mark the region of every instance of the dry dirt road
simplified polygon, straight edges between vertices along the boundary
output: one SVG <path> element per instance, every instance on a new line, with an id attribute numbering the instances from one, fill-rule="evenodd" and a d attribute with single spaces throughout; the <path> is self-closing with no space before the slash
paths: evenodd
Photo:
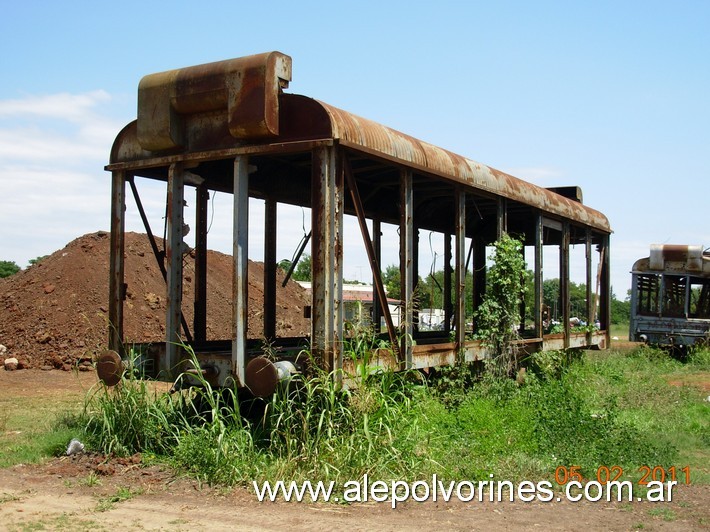
<path id="1" fill-rule="evenodd" d="M 384 503 L 353 504 L 259 503 L 253 492 L 245 488 L 224 489 L 202 486 L 192 480 L 178 477 L 169 469 L 123 460 L 105 461 L 101 456 L 58 457 L 40 465 L 20 465 L 0 470 L 0 530 L 281 530 L 285 528 L 302 530 L 421 530 L 425 529 L 482 530 L 696 530 L 710 530 L 710 486 L 681 486 L 671 503 L 590 503 L 586 502 L 516 503 L 403 503 L 394 510 Z M 75 375 L 66 372 L 32 370 L 9 372 L 0 370 L 0 409 L 39 396 L 48 403 L 73 397 L 80 402 L 84 392 L 96 379 L 92 372 Z"/>

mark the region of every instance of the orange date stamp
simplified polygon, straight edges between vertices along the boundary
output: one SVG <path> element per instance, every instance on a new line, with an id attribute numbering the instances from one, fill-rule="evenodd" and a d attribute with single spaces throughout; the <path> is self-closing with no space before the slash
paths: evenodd
<path id="1" fill-rule="evenodd" d="M 668 467 L 643 465 L 638 469 L 639 477 L 636 483 L 642 486 L 646 486 L 651 482 L 659 482 L 663 483 L 668 481 L 678 483 L 690 484 L 690 466 L 679 468 L 672 466 Z M 582 483 L 586 480 L 582 474 L 580 466 L 558 466 L 555 471 L 555 482 L 560 485 L 565 485 L 572 481 Z M 620 466 L 614 465 L 612 466 L 599 466 L 596 470 L 596 481 L 601 484 L 606 484 L 610 482 L 617 482 L 624 476 L 625 470 Z"/>

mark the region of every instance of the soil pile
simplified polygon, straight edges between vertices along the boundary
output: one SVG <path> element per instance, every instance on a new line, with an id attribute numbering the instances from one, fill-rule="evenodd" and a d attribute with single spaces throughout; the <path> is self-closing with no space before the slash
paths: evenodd
<path id="1" fill-rule="evenodd" d="M 106 348 L 108 324 L 109 233 L 99 231 L 78 238 L 40 262 L 10 277 L 0 280 L 0 343 L 8 348 L 0 358 L 16 357 L 22 367 L 51 367 L 67 369 L 75 364 L 90 361 L 93 355 Z M 127 290 L 124 306 L 124 336 L 127 342 L 161 342 L 165 340 L 166 286 L 146 235 L 128 232 L 125 241 L 125 279 Z M 231 256 L 210 250 L 207 257 L 208 281 L 207 316 L 207 340 L 231 339 L 233 265 Z M 304 315 L 304 307 L 310 304 L 309 296 L 301 286 L 292 281 L 282 288 L 283 273 L 279 269 L 277 287 L 277 335 L 281 337 L 304 336 L 310 334 L 310 322 Z M 252 338 L 262 338 L 263 324 L 263 264 L 250 261 L 248 269 L 249 277 L 248 329 Z M 183 311 L 188 324 L 192 325 L 195 271 L 193 257 L 189 254 L 184 256 Z"/>

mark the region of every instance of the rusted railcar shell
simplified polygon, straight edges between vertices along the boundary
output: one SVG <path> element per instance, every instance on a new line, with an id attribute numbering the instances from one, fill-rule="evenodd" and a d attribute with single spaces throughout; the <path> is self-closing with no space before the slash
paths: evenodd
<path id="1" fill-rule="evenodd" d="M 211 113 L 185 115 L 181 121 L 190 133 L 185 140 L 184 149 L 166 152 L 148 151 L 142 147 L 137 134 L 141 129 L 130 123 L 117 138 L 112 151 L 110 170 L 121 168 L 120 163 L 135 162 L 131 167 L 154 166 L 161 164 L 150 160 L 165 155 L 178 160 L 183 158 L 195 161 L 201 157 L 210 158 L 210 148 L 218 147 L 225 157 L 232 151 L 236 153 L 249 146 L 252 153 L 255 147 L 261 145 L 266 150 L 269 145 L 305 140 L 327 140 L 336 141 L 347 147 L 415 169 L 422 173 L 436 176 L 539 209 L 549 214 L 571 220 L 606 233 L 611 233 L 609 221 L 602 213 L 556 193 L 380 124 L 319 101 L 302 96 L 281 93 L 280 106 L 289 109 L 280 116 L 280 134 L 273 137 L 265 144 L 263 138 L 238 138 L 230 136 L 224 124 L 224 118 Z M 303 121 L 303 116 L 309 116 L 309 120 Z"/>
<path id="2" fill-rule="evenodd" d="M 465 297 L 473 297 L 474 306 L 480 305 L 485 288 L 485 248 L 506 230 L 522 237 L 526 245 L 534 246 L 536 304 L 534 330 L 517 345 L 525 353 L 541 349 L 608 345 L 609 338 L 609 220 L 601 213 L 582 204 L 581 190 L 571 187 L 552 190 L 537 186 L 485 165 L 315 99 L 283 92 L 291 78 L 291 58 L 278 51 L 149 75 L 141 81 L 137 119 L 126 126 L 115 139 L 107 169 L 113 173 L 110 308 L 110 347 L 121 350 L 124 291 L 123 243 L 126 183 L 130 183 L 135 196 L 134 177 L 165 180 L 180 192 L 184 183 L 196 188 L 198 228 L 202 227 L 201 253 L 206 252 L 207 198 L 210 191 L 233 193 L 233 313 L 231 338 L 207 342 L 205 319 L 194 320 L 196 350 L 202 370 L 215 377 L 215 384 L 227 386 L 230 379 L 250 388 L 246 374 L 250 363 L 264 353 L 253 341 L 259 337 L 273 339 L 276 319 L 275 280 L 276 205 L 282 203 L 311 208 L 312 295 L 310 348 L 325 370 L 347 369 L 348 361 L 343 361 L 343 264 L 344 214 L 357 215 L 375 278 L 382 275 L 378 258 L 379 234 L 370 239 L 366 223 L 371 219 L 374 232 L 384 223 L 398 226 L 400 258 L 402 343 L 396 346 L 394 326 L 387 326 L 392 348 L 389 355 L 378 356 L 377 364 L 394 369 L 422 368 L 482 360 L 491 354 L 482 344 L 465 339 L 477 324 L 465 321 Z M 561 336 L 543 335 L 542 270 L 543 245 L 559 246 L 562 295 L 569 280 L 569 240 L 586 245 L 587 283 L 591 287 L 592 245 L 596 243 L 600 257 L 597 278 L 599 300 L 593 302 L 588 288 L 588 314 L 593 320 L 598 302 L 601 330 L 573 336 L 567 324 Z M 449 326 L 457 329 L 453 343 L 449 329 L 433 335 L 416 327 L 414 286 L 418 274 L 419 230 L 440 232 L 448 246 L 446 294 L 456 282 L 456 301 L 444 301 Z M 266 323 L 263 331 L 249 331 L 246 317 L 249 199 L 262 199 L 272 221 L 267 224 L 265 261 L 274 267 L 264 282 L 272 287 L 264 295 Z M 175 263 L 168 273 L 170 292 L 165 353 L 157 358 L 167 376 L 176 370 L 175 340 L 182 338 L 179 321 L 182 304 L 178 250 L 183 240 L 180 212 L 184 202 L 174 195 L 168 231 L 171 246 L 167 254 Z M 307 338 L 281 338 L 283 360 L 289 360 Z M 473 259 L 474 293 L 468 296 L 463 280 L 469 268 L 467 256 Z M 206 277 L 199 278 L 195 297 L 205 314 Z M 569 305 L 562 305 L 563 322 L 569 323 Z M 231 342 L 228 353 L 223 342 Z"/>

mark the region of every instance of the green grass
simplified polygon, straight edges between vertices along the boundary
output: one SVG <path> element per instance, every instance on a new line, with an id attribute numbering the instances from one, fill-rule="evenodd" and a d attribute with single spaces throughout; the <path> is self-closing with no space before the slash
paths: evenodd
<path id="1" fill-rule="evenodd" d="M 579 466 L 585 477 L 595 479 L 598 466 L 622 466 L 626 478 L 638 482 L 640 466 L 690 467 L 692 482 L 710 484 L 710 433 L 707 397 L 701 386 L 710 379 L 710 350 L 698 352 L 682 363 L 657 350 L 642 348 L 629 351 L 590 351 L 580 358 L 557 352 L 539 354 L 531 358 L 524 383 L 478 374 L 466 367 L 441 370 L 425 380 L 420 373 L 358 375 L 359 387 L 347 391 L 335 388 L 333 376 L 320 372 L 294 380 L 289 390 L 281 390 L 264 405 L 264 416 L 248 422 L 238 414 L 239 405 L 234 392 L 212 390 L 207 384 L 175 394 L 157 393 L 142 380 L 126 380 L 117 389 L 96 388 L 87 395 L 84 413 L 58 425 L 48 413 L 25 408 L 26 419 L 7 418 L 6 427 L 22 425 L 37 441 L 16 442 L 11 461 L 6 450 L 0 450 L 0 465 L 27 461 L 17 456 L 40 457 L 63 453 L 70 438 L 79 436 L 92 450 L 126 455 L 142 451 L 150 459 L 166 462 L 206 482 L 222 485 L 248 485 L 266 480 L 332 480 L 339 484 L 368 474 L 370 478 L 412 480 L 429 478 L 433 474 L 452 480 L 488 480 L 491 473 L 499 480 L 553 479 L 557 467 Z M 103 501 L 107 506 L 124 499 Z M 85 433 L 77 435 L 79 422 Z"/>
<path id="2" fill-rule="evenodd" d="M 0 403 L 0 467 L 8 467 L 18 464 L 38 463 L 50 456 L 55 456 L 65 451 L 70 440 L 83 430 L 78 427 L 76 415 L 79 410 L 77 405 L 68 401 L 48 401 L 42 397 L 23 397 L 21 401 L 13 398 L 4 398 Z"/>
<path id="3" fill-rule="evenodd" d="M 610 324 L 610 333 L 611 337 L 616 337 L 620 340 L 627 341 L 629 337 L 629 323 L 621 323 L 617 324 Z"/>
<path id="4" fill-rule="evenodd" d="M 71 530 L 77 532 L 94 532 L 98 530 L 105 530 L 106 528 L 92 520 L 79 518 L 73 514 L 62 513 L 56 517 L 27 521 L 17 525 L 6 525 L 8 531 L 15 532 L 13 531 L 23 532 L 51 530 Z"/>
<path id="5" fill-rule="evenodd" d="M 709 395 L 699 386 L 681 385 L 685 381 L 693 382 L 695 376 L 705 376 L 706 384 L 710 378 L 710 350 L 701 351 L 691 356 L 688 362 L 683 363 L 670 357 L 664 351 L 643 347 L 625 354 L 610 352 L 589 352 L 584 363 L 571 368 L 567 375 L 574 387 L 586 395 L 593 408 L 601 408 L 606 404 L 614 403 L 618 419 L 644 433 L 653 435 L 656 440 L 665 442 L 678 450 L 675 465 L 679 467 L 690 466 L 693 482 L 710 483 L 710 477 L 710 425 L 708 413 L 709 404 L 703 400 Z"/>
<path id="6" fill-rule="evenodd" d="M 104 497 L 100 499 L 95 510 L 101 512 L 108 511 L 114 508 L 115 504 L 129 500 L 143 493 L 142 489 L 133 490 L 129 487 L 119 487 L 115 494 Z"/>

